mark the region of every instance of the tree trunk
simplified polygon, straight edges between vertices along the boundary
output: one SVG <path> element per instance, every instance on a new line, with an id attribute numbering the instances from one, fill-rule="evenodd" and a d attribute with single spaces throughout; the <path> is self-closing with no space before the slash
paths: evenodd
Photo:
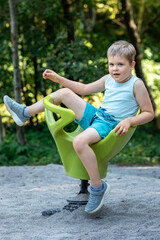
<path id="1" fill-rule="evenodd" d="M 136 62 L 135 69 L 137 77 L 141 78 L 143 81 L 147 89 L 153 106 L 155 113 L 154 126 L 156 130 L 160 130 L 160 126 L 158 118 L 156 105 L 153 97 L 145 79 L 144 74 L 142 68 L 142 56 L 140 44 L 141 41 L 140 38 L 136 24 L 134 20 L 133 14 L 132 7 L 130 0 L 121 0 L 122 6 L 122 10 L 124 13 L 124 18 L 127 29 L 131 42 L 134 46 L 136 50 L 136 55 L 135 60 Z"/>
<path id="2" fill-rule="evenodd" d="M 61 0 L 61 2 L 64 14 L 64 17 L 67 29 L 67 41 L 69 45 L 73 45 L 72 44 L 75 40 L 75 36 L 74 19 L 73 10 L 74 6 L 73 5 L 73 1 L 67 0 Z M 74 80 L 74 76 L 73 75 L 69 75 L 68 78 L 72 80 Z M 67 74 L 67 69 L 65 73 Z"/>
<path id="3" fill-rule="evenodd" d="M 11 31 L 12 49 L 12 58 L 14 70 L 13 77 L 14 89 L 14 93 L 16 102 L 21 103 L 22 103 L 21 96 L 21 79 L 19 67 L 19 63 L 18 48 L 18 36 L 17 32 L 16 13 L 16 9 L 15 0 L 9 0 L 10 17 L 11 21 Z M 25 139 L 24 130 L 22 127 L 17 126 L 16 128 L 17 140 L 20 145 L 25 145 L 26 141 Z"/>
<path id="4" fill-rule="evenodd" d="M 4 138 L 5 134 L 5 130 L 4 126 L 2 122 L 2 118 L 0 114 L 0 142 L 2 142 Z"/>
<path id="5" fill-rule="evenodd" d="M 38 86 L 38 69 L 37 58 L 35 57 L 33 58 L 34 72 L 34 80 L 35 86 L 34 91 L 35 89 L 34 93 L 34 97 L 36 102 L 37 102 Z"/>
<path id="6" fill-rule="evenodd" d="M 36 102 L 37 102 L 38 90 L 38 67 L 37 58 L 35 57 L 33 58 L 34 72 L 34 81 L 35 85 L 34 90 L 34 97 Z M 38 120 L 37 115 L 36 113 L 36 121 L 38 125 Z"/>
<path id="7" fill-rule="evenodd" d="M 71 5 L 72 2 L 67 0 L 61 0 L 63 10 L 64 14 L 64 17 L 66 21 L 67 31 L 67 38 L 69 43 L 73 41 L 74 41 L 75 35 L 74 37 L 75 33 L 74 24 L 74 19 L 72 10 Z"/>

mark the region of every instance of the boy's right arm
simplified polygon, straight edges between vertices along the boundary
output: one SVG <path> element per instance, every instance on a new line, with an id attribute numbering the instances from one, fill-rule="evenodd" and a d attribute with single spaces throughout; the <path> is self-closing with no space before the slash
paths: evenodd
<path id="1" fill-rule="evenodd" d="M 94 93 L 100 92 L 105 90 L 105 82 L 108 76 L 108 75 L 103 76 L 103 77 L 96 81 L 91 83 L 87 84 L 82 83 L 70 80 L 66 78 L 62 77 L 55 72 L 47 69 L 47 70 L 44 71 L 43 76 L 44 79 L 49 79 L 56 83 L 58 83 L 63 86 L 70 89 L 74 92 L 80 95 L 88 95 Z"/>

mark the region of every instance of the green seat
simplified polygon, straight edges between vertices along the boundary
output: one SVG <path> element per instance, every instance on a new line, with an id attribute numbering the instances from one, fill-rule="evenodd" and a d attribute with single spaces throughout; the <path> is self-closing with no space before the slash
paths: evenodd
<path id="1" fill-rule="evenodd" d="M 58 106 L 53 104 L 53 99 L 49 96 L 44 98 L 45 115 L 47 124 L 50 131 L 54 139 L 56 144 L 63 164 L 65 169 L 66 174 L 72 177 L 84 180 L 89 180 L 89 176 L 88 174 L 76 153 L 73 147 L 73 138 L 77 135 L 84 130 L 79 126 L 78 126 L 76 130 L 70 133 L 65 131 L 64 128 L 66 126 L 70 123 L 75 120 L 75 114 L 72 110 Z M 137 127 L 131 127 L 126 135 L 120 136 L 116 136 L 113 129 L 110 133 L 106 138 L 91 146 L 95 153 L 97 158 L 100 175 L 102 179 L 106 177 L 107 169 L 109 160 L 122 150 L 122 149 L 128 142 L 132 136 L 136 128 Z M 59 114 L 57 115 L 61 117 L 56 121 L 52 113 Z"/>

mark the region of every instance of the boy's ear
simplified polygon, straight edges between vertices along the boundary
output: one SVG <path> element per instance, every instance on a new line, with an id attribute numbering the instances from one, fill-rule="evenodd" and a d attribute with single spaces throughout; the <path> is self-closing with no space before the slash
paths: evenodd
<path id="1" fill-rule="evenodd" d="M 134 61 L 132 61 L 131 65 L 132 71 L 134 69 L 136 62 Z"/>

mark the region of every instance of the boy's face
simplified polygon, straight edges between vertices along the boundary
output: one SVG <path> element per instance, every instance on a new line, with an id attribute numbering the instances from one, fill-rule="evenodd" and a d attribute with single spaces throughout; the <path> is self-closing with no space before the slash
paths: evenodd
<path id="1" fill-rule="evenodd" d="M 109 72 L 110 74 L 116 82 L 121 83 L 123 83 L 127 81 L 131 78 L 132 74 L 132 71 L 135 65 L 135 63 L 134 61 L 131 63 L 128 61 L 126 57 L 118 55 L 114 55 L 116 56 L 108 56 L 108 60 Z"/>

